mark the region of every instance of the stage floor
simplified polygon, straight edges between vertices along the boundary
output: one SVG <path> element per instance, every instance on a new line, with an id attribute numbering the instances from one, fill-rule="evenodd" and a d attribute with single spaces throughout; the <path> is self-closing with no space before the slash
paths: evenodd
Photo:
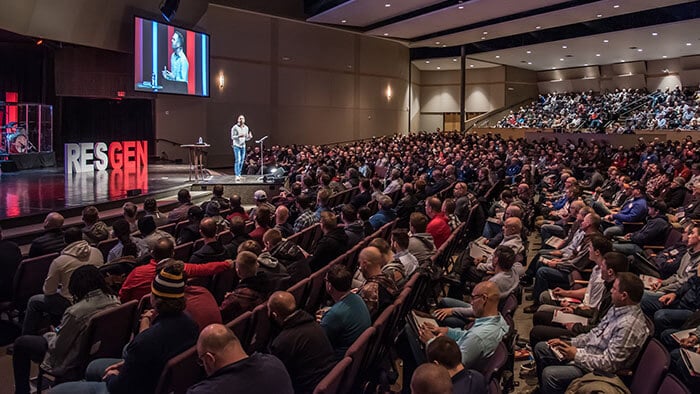
<path id="1" fill-rule="evenodd" d="M 188 165 L 156 164 L 135 172 L 108 171 L 71 174 L 65 174 L 63 168 L 34 169 L 0 174 L 0 219 L 7 219 L 96 204 L 127 198 L 127 190 L 140 189 L 142 195 L 159 193 L 172 190 L 174 195 L 180 187 L 189 187 L 193 182 L 188 180 Z M 221 174 L 210 170 L 213 175 L 217 176 Z"/>

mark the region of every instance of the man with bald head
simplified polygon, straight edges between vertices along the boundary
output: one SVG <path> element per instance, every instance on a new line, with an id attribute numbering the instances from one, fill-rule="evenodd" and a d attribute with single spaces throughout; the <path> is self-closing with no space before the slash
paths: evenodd
<path id="1" fill-rule="evenodd" d="M 284 205 L 279 205 L 275 210 L 275 216 L 274 214 L 275 224 L 274 229 L 278 230 L 282 235 L 285 238 L 289 237 L 294 234 L 293 226 L 289 221 L 289 215 L 290 217 L 289 209 Z"/>
<path id="2" fill-rule="evenodd" d="M 247 354 L 233 331 L 221 324 L 213 324 L 206 327 L 200 334 L 196 346 L 198 361 L 204 368 L 208 377 L 203 381 L 194 385 L 188 389 L 187 394 L 211 393 L 235 391 L 250 394 L 273 394 L 294 394 L 290 377 L 281 361 L 274 356 L 260 353 Z"/>
<path id="3" fill-rule="evenodd" d="M 358 293 L 366 303 L 371 316 L 373 320 L 388 306 L 394 301 L 399 292 L 394 281 L 381 271 L 384 263 L 383 257 L 379 249 L 373 246 L 363 248 L 359 255 L 359 269 L 366 281 L 362 286 L 358 288 Z"/>
<path id="4" fill-rule="evenodd" d="M 472 291 L 471 298 L 471 303 L 476 319 L 473 326 L 468 330 L 456 328 L 438 327 L 428 323 L 419 328 L 418 336 L 423 343 L 427 345 L 438 335 L 446 335 L 456 341 L 462 354 L 462 364 L 467 368 L 472 368 L 480 362 L 491 356 L 503 337 L 509 330 L 508 325 L 498 311 L 499 297 L 499 288 L 494 282 L 486 281 L 476 285 Z M 426 356 L 422 355 L 419 361 L 423 361 Z"/>
<path id="5" fill-rule="evenodd" d="M 66 245 L 64 239 L 64 235 L 62 229 L 64 222 L 64 218 L 59 212 L 51 212 L 46 217 L 43 223 L 45 232 L 39 237 L 33 240 L 30 247 L 29 256 L 30 258 L 52 253 L 59 252 L 64 249 Z"/>
<path id="6" fill-rule="evenodd" d="M 267 301 L 269 318 L 283 330 L 272 342 L 270 346 L 270 352 L 281 360 L 290 375 L 295 393 L 312 393 L 316 386 L 330 370 L 334 363 L 334 350 L 329 340 L 320 326 L 310 314 L 301 309 L 297 309 L 296 300 L 291 293 L 284 291 L 279 291 L 272 294 Z"/>
<path id="7" fill-rule="evenodd" d="M 189 261 L 196 264 L 217 261 L 221 261 L 227 259 L 227 252 L 217 237 L 217 223 L 215 219 L 211 217 L 206 217 L 200 221 L 199 231 L 205 244 L 193 253 Z"/>
<path id="8" fill-rule="evenodd" d="M 452 383 L 448 371 L 443 367 L 432 363 L 428 363 L 420 366 L 416 369 L 412 377 L 410 386 L 411 390 L 411 394 L 452 394 L 453 390 Z"/>

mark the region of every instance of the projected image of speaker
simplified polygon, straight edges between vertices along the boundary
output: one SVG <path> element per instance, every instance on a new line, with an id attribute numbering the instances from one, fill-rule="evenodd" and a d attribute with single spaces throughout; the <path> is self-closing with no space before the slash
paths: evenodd
<path id="1" fill-rule="evenodd" d="M 134 17 L 134 82 L 135 90 L 145 92 L 178 94 L 208 97 L 210 72 L 209 67 L 209 35 L 191 30 L 178 27 L 139 17 Z M 180 1 L 174 0 L 165 0 L 160 8 L 167 21 L 175 14 Z"/>

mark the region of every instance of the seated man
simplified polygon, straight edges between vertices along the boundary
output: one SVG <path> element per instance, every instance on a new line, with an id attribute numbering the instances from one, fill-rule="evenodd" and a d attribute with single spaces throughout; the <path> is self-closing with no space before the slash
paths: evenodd
<path id="1" fill-rule="evenodd" d="M 80 379 L 84 373 L 83 369 L 87 354 L 80 352 L 84 345 L 87 336 L 83 335 L 87 329 L 91 317 L 99 312 L 119 306 L 119 301 L 111 292 L 110 288 L 106 284 L 104 278 L 97 268 L 91 265 L 84 265 L 74 271 L 67 289 L 73 297 L 74 304 L 67 308 L 64 314 L 60 325 L 56 330 L 55 336 L 49 337 L 53 340 L 50 345 L 44 336 L 32 335 L 22 336 L 15 340 L 13 351 L 12 363 L 14 372 L 15 394 L 30 394 L 29 382 L 31 361 L 45 361 L 40 365 L 51 374 L 71 380 Z"/>
<path id="2" fill-rule="evenodd" d="M 44 234 L 34 239 L 31 244 L 28 257 L 30 258 L 52 253 L 59 252 L 66 246 L 64 239 L 62 227 L 64 223 L 64 218 L 59 212 L 51 212 L 46 217 L 43 223 L 44 230 Z"/>
<path id="3" fill-rule="evenodd" d="M 666 294 L 677 291 L 695 272 L 700 262 L 700 227 L 695 226 L 690 229 L 687 241 L 687 250 L 682 258 L 678 269 L 675 274 L 660 282 L 653 284 L 651 290 L 645 290 L 640 306 L 647 316 L 652 317 L 656 311 L 663 308 L 664 304 L 659 299 Z"/>
<path id="4" fill-rule="evenodd" d="M 645 224 L 640 230 L 625 235 L 623 240 L 614 243 L 613 250 L 629 255 L 637 253 L 642 253 L 645 245 L 657 246 L 664 245 L 666 238 L 671 226 L 666 215 L 666 204 L 662 201 L 653 201 L 648 204 L 648 209 L 649 215 Z"/>
<path id="5" fill-rule="evenodd" d="M 580 335 L 572 339 L 571 344 L 559 339 L 536 343 L 534 353 L 541 393 L 562 393 L 574 379 L 594 370 L 609 374 L 633 366 L 649 334 L 649 329 L 645 321 L 644 315 L 638 305 L 643 293 L 644 286 L 641 280 L 633 274 L 625 272 L 618 274 L 611 291 L 613 306 L 598 325 L 588 333 Z M 561 355 L 561 359 L 556 355 L 553 348 Z"/>
<path id="6" fill-rule="evenodd" d="M 155 221 L 154 216 L 150 215 L 147 215 L 138 220 L 138 227 L 140 232 L 143 239 L 147 245 L 150 253 L 152 252 L 158 240 L 162 238 L 168 238 L 174 245 L 176 241 L 174 237 L 169 233 L 163 230 L 157 229 Z"/>
<path id="7" fill-rule="evenodd" d="M 199 226 L 201 221 L 204 217 L 204 213 L 200 206 L 193 205 L 188 208 L 186 213 L 188 222 L 180 231 L 177 235 L 177 245 L 180 245 L 189 242 L 195 241 L 201 237 L 199 230 Z"/>
<path id="8" fill-rule="evenodd" d="M 692 276 L 677 290 L 661 296 L 658 300 L 664 307 L 656 311 L 653 317 L 655 328 L 661 337 L 668 330 L 680 328 L 686 320 L 692 316 L 694 312 L 700 309 L 700 266 L 696 268 L 697 274 Z"/>
<path id="9" fill-rule="evenodd" d="M 275 224 L 273 228 L 279 231 L 282 235 L 282 237 L 286 238 L 292 236 L 294 233 L 292 224 L 289 220 L 290 214 L 289 209 L 284 205 L 280 205 L 276 207 L 274 216 Z"/>
<path id="10" fill-rule="evenodd" d="M 540 304 L 540 296 L 547 290 L 558 286 L 564 288 L 570 288 L 569 274 L 573 271 L 581 271 L 593 264 L 589 258 L 589 244 L 592 243 L 593 236 L 599 234 L 598 230 L 600 219 L 596 213 L 591 213 L 586 216 L 581 224 L 581 229 L 585 234 L 582 242 L 569 258 L 542 260 L 543 266 L 538 269 L 535 276 L 535 281 L 532 295 L 534 304 L 524 309 L 525 313 L 534 313 L 538 308 Z M 600 249 L 602 245 L 598 245 L 593 247 Z"/>
<path id="11" fill-rule="evenodd" d="M 453 394 L 467 393 L 484 394 L 488 393 L 487 386 L 483 375 L 477 371 L 465 369 L 461 362 L 461 353 L 458 345 L 454 340 L 445 336 L 439 336 L 432 341 L 427 347 L 426 351 L 427 355 L 427 362 L 434 363 L 447 369 L 451 379 L 453 387 Z"/>
<path id="12" fill-rule="evenodd" d="M 247 251 L 240 251 L 236 259 L 235 266 L 236 273 L 240 279 L 234 290 L 226 294 L 220 308 L 222 316 L 224 322 L 228 322 L 234 319 L 246 311 L 251 311 L 257 306 L 263 303 L 270 293 L 271 288 L 271 284 L 266 275 L 263 271 L 258 271 L 258 264 L 257 257 L 254 253 Z"/>
<path id="13" fill-rule="evenodd" d="M 410 385 L 411 394 L 449 394 L 456 393 L 453 389 L 453 385 L 448 371 L 442 366 L 431 363 L 427 363 L 418 367 L 413 374 L 411 378 Z"/>
<path id="14" fill-rule="evenodd" d="M 493 259 L 495 267 L 495 274 L 487 280 L 496 284 L 499 292 L 499 299 L 503 300 L 517 288 L 519 281 L 517 274 L 511 269 L 515 260 L 515 255 L 511 248 L 500 246 L 496 248 Z M 441 300 L 439 304 L 440 308 L 435 311 L 435 315 L 441 322 L 441 324 L 449 327 L 460 328 L 465 326 L 470 318 L 474 316 L 474 311 L 471 304 L 462 301 L 457 299 L 446 297 Z"/>
<path id="15" fill-rule="evenodd" d="M 396 218 L 396 213 L 393 207 L 393 202 L 390 197 L 384 195 L 380 195 L 377 200 L 379 207 L 379 211 L 370 217 L 369 221 L 372 226 L 374 230 L 377 230 L 385 224 L 390 222 Z"/>
<path id="16" fill-rule="evenodd" d="M 392 304 L 399 292 L 393 279 L 382 272 L 383 258 L 380 250 L 372 246 L 363 249 L 360 253 L 358 258 L 359 264 L 359 269 L 366 281 L 357 291 L 367 305 L 370 315 L 373 320 L 388 306 Z"/>
<path id="17" fill-rule="evenodd" d="M 195 264 L 200 263 L 204 263 L 216 261 L 222 261 L 227 258 L 227 254 L 223 246 L 217 237 L 217 223 L 212 217 L 206 217 L 200 221 L 199 230 L 204 243 L 200 249 L 194 251 L 190 259 L 190 262 Z"/>
<path id="18" fill-rule="evenodd" d="M 337 219 L 336 215 L 328 211 L 321 212 L 320 224 L 323 235 L 319 239 L 313 252 L 312 256 L 309 260 L 309 264 L 313 272 L 317 271 L 348 250 L 348 238 L 343 228 L 338 227 Z"/>
<path id="19" fill-rule="evenodd" d="M 108 239 L 110 234 L 108 226 L 103 222 L 99 220 L 99 210 L 94 206 L 88 206 L 83 209 L 82 214 L 82 219 L 84 226 L 82 230 L 83 238 L 85 240 L 92 246 L 96 246 L 101 241 Z"/>
<path id="20" fill-rule="evenodd" d="M 119 292 L 119 297 L 123 303 L 133 300 L 139 300 L 150 292 L 150 284 L 156 275 L 158 263 L 163 260 L 172 258 L 174 254 L 174 246 L 168 238 L 162 238 L 157 242 L 153 252 L 153 257 L 148 264 L 136 267 L 129 274 L 123 284 Z M 229 269 L 232 269 L 233 261 L 227 259 L 227 261 L 207 263 L 205 264 L 184 264 L 184 271 L 188 278 L 211 276 Z"/>
<path id="21" fill-rule="evenodd" d="M 189 214 L 189 210 L 193 205 L 191 201 L 191 196 L 188 189 L 184 188 L 179 190 L 177 196 L 179 205 L 168 213 L 168 222 L 173 223 L 178 222 L 185 219 Z"/>
<path id="22" fill-rule="evenodd" d="M 409 247 L 410 240 L 408 233 L 405 229 L 394 229 L 392 232 L 391 243 L 391 247 L 394 253 L 393 258 L 402 264 L 407 279 L 413 274 L 418 267 L 419 263 L 416 257 L 412 255 L 408 249 Z"/>
<path id="23" fill-rule="evenodd" d="M 150 252 L 149 247 L 143 239 L 131 236 L 130 224 L 124 219 L 118 219 L 113 224 L 113 236 L 120 241 L 109 251 L 107 259 L 108 263 L 127 255 L 131 255 L 135 252 L 137 260 L 147 257 Z M 128 250 L 128 253 L 123 253 Z"/>
<path id="24" fill-rule="evenodd" d="M 697 387 L 700 383 L 700 379 L 697 375 L 693 376 L 690 372 L 681 354 L 682 349 L 692 352 L 700 352 L 698 345 L 700 342 L 700 326 L 699 326 L 686 337 L 681 339 L 680 343 L 670 335 L 680 330 L 667 330 L 661 337 L 662 341 L 670 351 L 671 365 L 669 371 L 679 378 L 685 383 L 687 387 Z"/>
<path id="25" fill-rule="evenodd" d="M 212 324 L 204 329 L 200 335 L 196 345 L 198 358 L 203 366 L 208 378 L 189 388 L 188 394 L 204 394 L 233 391 L 254 394 L 293 394 L 294 391 L 291 380 L 282 362 L 274 356 L 260 353 L 247 354 L 240 341 L 231 329 L 219 324 Z"/>
<path id="26" fill-rule="evenodd" d="M 17 244 L 8 240 L 3 240 L 2 227 L 0 227 L 0 255 L 3 256 L 3 260 L 0 266 L 0 300 L 4 301 L 8 301 L 12 300 L 13 294 L 13 281 L 16 271 L 22 260 L 22 252 Z"/>
<path id="27" fill-rule="evenodd" d="M 324 313 L 320 310 L 317 319 L 320 317 L 320 324 L 333 347 L 335 359 L 340 360 L 347 350 L 364 331 L 371 326 L 371 317 L 366 304 L 360 296 L 351 292 L 352 275 L 344 266 L 337 264 L 330 268 L 325 279 L 325 290 L 334 302 L 333 306 Z"/>
<path id="28" fill-rule="evenodd" d="M 102 266 L 104 261 L 102 254 L 99 250 L 89 245 L 88 241 L 83 240 L 83 235 L 78 228 L 69 228 L 64 234 L 64 238 L 67 245 L 61 252 L 61 254 L 52 261 L 43 285 L 43 293 L 32 296 L 28 301 L 26 312 L 22 328 L 22 335 L 36 335 L 41 325 L 43 314 L 47 314 L 52 320 L 59 319 L 72 303 L 72 297 L 68 290 L 71 276 L 76 269 L 85 265 Z"/>
<path id="29" fill-rule="evenodd" d="M 409 222 L 410 234 L 408 251 L 418 259 L 419 264 L 428 261 L 436 253 L 437 249 L 431 234 L 426 231 L 428 223 L 428 218 L 423 214 L 419 212 L 411 212 Z"/>
<path id="30" fill-rule="evenodd" d="M 585 289 L 584 302 L 580 304 L 567 303 L 565 300 L 561 302 L 562 307 L 556 307 L 549 305 L 542 305 L 532 318 L 534 326 L 530 333 L 530 343 L 535 343 L 561 337 L 571 337 L 588 332 L 596 326 L 612 306 L 611 290 L 618 273 L 629 271 L 629 262 L 625 256 L 617 252 L 608 252 L 601 258 L 596 258 L 597 264 L 591 277 L 595 275 L 601 277 L 600 281 L 591 281 Z M 552 321 L 555 309 L 567 313 L 571 313 L 588 318 L 587 324 L 573 323 L 566 323 L 561 327 Z M 580 290 L 572 290 L 568 291 L 559 289 L 558 294 L 565 297 L 580 295 Z M 592 304 L 590 300 L 594 297 L 598 287 L 602 287 L 602 293 L 597 304 Z"/>
<path id="31" fill-rule="evenodd" d="M 447 218 L 441 210 L 442 204 L 439 198 L 435 197 L 428 197 L 425 201 L 425 207 L 426 215 L 431 219 L 426 228 L 427 232 L 432 235 L 436 248 L 438 248 L 449 238 L 451 231 Z"/>
<path id="32" fill-rule="evenodd" d="M 155 391 L 161 372 L 170 359 L 195 345 L 199 332 L 197 324 L 185 313 L 186 302 L 184 296 L 185 284 L 182 271 L 178 271 L 175 265 L 159 271 L 152 283 L 151 304 L 154 309 L 146 311 L 140 318 L 139 332 L 124 350 L 125 359 L 98 359 L 91 362 L 86 371 L 86 381 L 66 383 L 54 387 L 51 393 L 103 393 L 108 392 L 113 394 L 126 393 L 151 393 Z"/>
<path id="33" fill-rule="evenodd" d="M 648 214 L 647 201 L 644 196 L 644 187 L 638 182 L 634 182 L 630 185 L 631 189 L 631 196 L 623 205 L 619 212 L 608 214 L 604 219 L 608 222 L 614 222 L 613 226 L 609 227 L 604 231 L 604 235 L 608 237 L 624 235 L 624 222 L 641 222 Z"/>
<path id="34" fill-rule="evenodd" d="M 509 330 L 509 326 L 498 311 L 499 297 L 498 287 L 494 282 L 480 282 L 472 291 L 472 306 L 476 319 L 473 326 L 469 330 L 465 330 L 456 328 L 438 327 L 428 324 L 419 328 L 418 338 L 425 344 L 429 345 L 431 341 L 439 335 L 444 335 L 456 341 L 462 354 L 461 360 L 465 368 L 472 368 L 492 355 L 498 345 Z M 415 359 L 418 364 L 425 360 L 425 356 L 415 348 L 415 342 L 411 342 Z M 410 327 L 407 334 L 410 342 L 415 334 Z"/>
<path id="35" fill-rule="evenodd" d="M 503 233 L 504 237 L 499 246 L 504 246 L 512 249 L 516 257 L 516 261 L 513 265 L 512 269 L 519 277 L 523 275 L 524 271 L 521 261 L 524 248 L 522 240 L 522 223 L 520 219 L 516 217 L 512 217 L 505 220 Z M 465 264 L 461 274 L 461 279 L 462 283 L 470 282 L 475 283 L 481 282 L 489 273 L 494 271 L 493 255 L 489 255 L 477 260 L 471 260 L 474 264 Z"/>
<path id="36" fill-rule="evenodd" d="M 280 359 L 285 366 L 291 378 L 295 393 L 312 393 L 316 386 L 334 366 L 334 350 L 329 340 L 322 329 L 312 316 L 302 309 L 298 309 L 293 294 L 283 291 L 279 291 L 272 294 L 268 301 L 268 312 L 272 321 L 283 330 L 270 344 L 270 353 Z"/>

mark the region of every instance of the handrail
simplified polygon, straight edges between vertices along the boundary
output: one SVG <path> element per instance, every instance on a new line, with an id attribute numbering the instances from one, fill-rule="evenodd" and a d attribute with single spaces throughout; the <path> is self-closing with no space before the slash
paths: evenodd
<path id="1" fill-rule="evenodd" d="M 502 112 L 508 111 L 515 107 L 523 104 L 524 103 L 532 101 L 535 97 L 529 97 L 509 106 L 504 106 L 494 110 L 490 111 L 468 120 L 464 123 L 474 122 L 466 128 L 465 131 L 466 133 L 476 126 L 477 123 L 485 118 L 490 118 Z M 489 127 L 482 124 L 478 127 Z M 485 120 L 489 121 L 492 119 L 487 119 Z"/>

